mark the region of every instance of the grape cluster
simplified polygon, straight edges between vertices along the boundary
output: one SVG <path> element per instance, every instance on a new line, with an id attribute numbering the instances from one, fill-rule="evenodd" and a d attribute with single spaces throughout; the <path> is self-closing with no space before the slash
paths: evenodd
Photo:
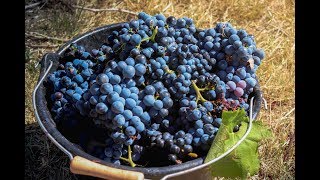
<path id="1" fill-rule="evenodd" d="M 53 90 L 51 97 L 53 104 L 51 110 L 56 121 L 70 121 L 75 114 L 87 118 L 83 121 L 92 121 L 96 127 L 102 128 L 107 132 L 102 147 L 89 151 L 94 155 L 109 162 L 117 164 L 127 163 L 134 167 L 136 162 L 143 159 L 144 154 L 157 149 L 161 149 L 167 153 L 167 159 L 173 163 L 179 163 L 206 153 L 210 147 L 222 121 L 221 116 L 222 111 L 240 108 L 249 109 L 248 99 L 257 83 L 256 71 L 265 55 L 263 50 L 257 48 L 253 36 L 242 29 L 238 30 L 229 23 L 219 23 L 213 28 L 201 30 L 196 28 L 192 19 L 185 17 L 177 19 L 172 16 L 167 18 L 161 14 L 153 16 L 140 12 L 137 19 L 123 24 L 121 28 L 106 36 L 107 43 L 98 48 L 88 52 L 83 47 L 76 44 L 71 45 L 60 60 L 58 69 L 47 77 Z"/>

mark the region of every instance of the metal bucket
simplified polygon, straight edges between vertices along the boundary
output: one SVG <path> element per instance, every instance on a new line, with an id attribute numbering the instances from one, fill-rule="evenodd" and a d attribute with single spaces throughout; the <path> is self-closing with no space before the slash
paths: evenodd
<path id="1" fill-rule="evenodd" d="M 52 142 L 70 158 L 71 162 L 70 168 L 73 173 L 99 177 L 109 179 L 165 179 L 174 177 L 174 179 L 193 179 L 197 178 L 204 179 L 209 179 L 210 177 L 207 173 L 206 167 L 228 154 L 242 142 L 250 131 L 252 122 L 256 117 L 260 111 L 262 99 L 262 93 L 258 83 L 254 88 L 254 92 L 249 96 L 251 97 L 250 110 L 250 120 L 247 132 L 239 142 L 225 153 L 219 157 L 207 163 L 203 164 L 205 157 L 201 157 L 178 165 L 172 165 L 164 167 L 131 167 L 123 165 L 116 165 L 97 158 L 85 152 L 76 145 L 71 142 L 59 132 L 48 108 L 46 98 L 46 88 L 43 84 L 46 79 L 47 74 L 55 71 L 58 65 L 59 56 L 63 55 L 64 51 L 68 48 L 71 43 L 76 43 L 84 47 L 88 51 L 101 46 L 106 40 L 107 34 L 110 34 L 111 32 L 120 28 L 122 23 L 117 24 L 113 24 L 101 27 L 77 37 L 68 42 L 64 45 L 55 53 L 45 54 L 40 63 L 41 67 L 38 83 L 33 93 L 33 103 L 35 116 L 41 128 Z"/>

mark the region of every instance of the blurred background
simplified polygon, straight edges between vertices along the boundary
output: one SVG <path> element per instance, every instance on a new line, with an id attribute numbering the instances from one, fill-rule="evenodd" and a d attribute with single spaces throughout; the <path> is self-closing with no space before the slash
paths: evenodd
<path id="1" fill-rule="evenodd" d="M 192 18 L 198 28 L 204 28 L 214 27 L 216 23 L 228 21 L 237 29 L 242 28 L 254 36 L 258 47 L 265 50 L 266 56 L 257 72 L 263 95 L 269 105 L 267 110 L 262 109 L 258 118 L 271 128 L 275 138 L 265 142 L 260 146 L 259 151 L 261 162 L 261 168 L 258 174 L 250 179 L 295 179 L 295 65 L 295 2 L 291 0 L 261 0 L 257 1 L 243 0 L 182 0 L 178 1 L 170 0 L 86 0 L 25 0 L 25 124 L 25 179 L 84 179 L 84 177 L 77 176 L 70 173 L 68 157 L 52 144 L 41 130 L 35 119 L 32 106 L 32 92 L 38 79 L 39 67 L 34 67 L 46 52 L 54 52 L 67 41 L 76 36 L 98 27 L 113 23 L 129 21 L 136 18 L 135 13 L 143 11 L 152 15 L 162 13 L 166 16 L 174 16 L 178 18 L 185 16 Z"/>

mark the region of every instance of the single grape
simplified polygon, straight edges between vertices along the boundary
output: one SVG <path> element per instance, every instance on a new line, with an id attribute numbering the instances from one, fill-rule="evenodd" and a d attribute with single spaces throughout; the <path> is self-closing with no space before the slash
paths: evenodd
<path id="1" fill-rule="evenodd" d="M 125 78 L 129 78 L 130 79 L 131 77 L 132 79 L 135 74 L 135 68 L 133 66 L 127 65 L 122 71 L 122 73 Z"/>
<path id="2" fill-rule="evenodd" d="M 124 119 L 123 115 L 119 114 L 115 116 L 113 120 L 113 123 L 119 127 L 123 126 L 125 123 L 125 117 Z"/>
<path id="3" fill-rule="evenodd" d="M 125 130 L 126 135 L 128 136 L 132 136 L 136 134 L 136 129 L 132 126 L 128 126 Z"/>
<path id="4" fill-rule="evenodd" d="M 241 80 L 237 83 L 237 87 L 241 87 L 239 88 L 245 89 L 247 85 L 246 81 L 242 80 Z"/>
<path id="5" fill-rule="evenodd" d="M 124 116 L 125 120 L 130 120 L 133 116 L 133 112 L 130 110 L 123 110 L 125 111 L 121 114 Z"/>
<path id="6" fill-rule="evenodd" d="M 135 100 L 131 98 L 127 98 L 126 100 L 125 98 L 125 107 L 131 110 L 135 107 L 136 107 L 136 101 Z"/>
<path id="7" fill-rule="evenodd" d="M 138 45 L 139 43 L 140 45 L 141 40 L 141 36 L 139 34 L 135 34 L 131 36 L 130 39 L 130 43 L 134 46 Z"/>
<path id="8" fill-rule="evenodd" d="M 160 100 L 156 100 L 153 105 L 156 110 L 161 110 L 159 109 L 163 108 L 163 102 Z"/>
<path id="9" fill-rule="evenodd" d="M 176 145 L 172 145 L 170 148 L 170 152 L 177 154 L 180 152 L 180 148 Z"/>
<path id="10" fill-rule="evenodd" d="M 113 86 L 109 83 L 103 83 L 100 88 L 100 92 L 103 94 L 108 94 L 112 92 L 113 92 Z"/>
<path id="11" fill-rule="evenodd" d="M 155 86 L 149 85 L 147 85 L 144 90 L 145 94 L 150 95 L 154 95 L 156 91 L 154 87 Z"/>
<path id="12" fill-rule="evenodd" d="M 116 101 L 114 102 L 113 102 L 111 106 L 111 110 L 115 113 L 123 113 L 124 109 L 124 104 L 120 101 Z"/>
<path id="13" fill-rule="evenodd" d="M 143 99 L 143 103 L 147 106 L 153 106 L 153 105 L 155 101 L 155 99 L 153 95 L 146 95 Z"/>
<path id="14" fill-rule="evenodd" d="M 95 108 L 96 112 L 100 114 L 103 114 L 107 112 L 108 111 L 108 107 L 102 102 L 101 102 L 97 104 Z"/>
<path id="15" fill-rule="evenodd" d="M 168 160 L 174 162 L 178 161 L 177 160 L 177 156 L 173 154 L 169 154 L 168 156 Z"/>

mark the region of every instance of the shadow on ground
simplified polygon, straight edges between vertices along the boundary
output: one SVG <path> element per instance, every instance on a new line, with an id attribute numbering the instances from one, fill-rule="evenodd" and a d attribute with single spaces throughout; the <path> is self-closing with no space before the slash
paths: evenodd
<path id="1" fill-rule="evenodd" d="M 93 180 L 98 178 L 94 178 L 86 176 L 75 175 L 70 172 L 69 165 L 70 161 L 68 157 L 51 142 L 45 135 L 36 122 L 31 124 L 25 125 L 25 179 L 35 180 L 33 179 L 42 180 L 40 179 L 59 180 L 61 179 L 66 180 Z"/>

